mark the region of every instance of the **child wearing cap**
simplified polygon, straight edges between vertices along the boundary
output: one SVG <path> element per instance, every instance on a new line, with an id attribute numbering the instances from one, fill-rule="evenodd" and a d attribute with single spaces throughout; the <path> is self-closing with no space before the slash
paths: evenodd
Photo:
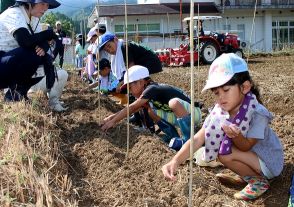
<path id="1" fill-rule="evenodd" d="M 194 135 L 194 151 L 198 150 L 202 145 L 206 145 L 202 159 L 207 162 L 213 160 L 217 157 L 226 167 L 235 173 L 235 175 L 231 175 L 220 173 L 216 175 L 222 183 L 239 184 L 248 184 L 243 190 L 234 194 L 235 199 L 249 200 L 257 198 L 269 189 L 269 180 L 279 175 L 283 168 L 283 148 L 279 139 L 269 125 L 273 117 L 271 113 L 261 104 L 260 95 L 249 74 L 246 62 L 235 54 L 231 53 L 222 55 L 215 60 L 210 67 L 207 83 L 202 91 L 209 89 L 212 91 L 215 97 L 216 104 L 205 121 L 202 128 Z M 166 164 L 162 167 L 162 171 L 165 177 L 170 180 L 176 180 L 175 174 L 179 164 L 184 162 L 189 156 L 190 142 L 189 140 L 174 157 L 171 161 Z"/>
<path id="2" fill-rule="evenodd" d="M 95 80 L 95 78 L 93 76 L 93 75 L 95 71 L 95 62 L 96 58 L 95 53 L 94 53 L 97 46 L 95 43 L 96 39 L 97 39 L 97 35 L 95 30 L 90 30 L 88 34 L 87 35 L 87 40 L 85 41 L 89 42 L 89 45 L 87 49 L 86 69 L 87 76 L 89 83 L 93 83 Z"/>
<path id="3" fill-rule="evenodd" d="M 149 72 L 147 68 L 139 65 L 136 65 L 129 68 L 129 77 L 127 80 L 127 74 L 124 75 L 124 84 L 122 88 L 126 87 L 127 82 L 129 82 L 130 91 L 133 96 L 137 98 L 134 102 L 130 104 L 129 109 L 130 114 L 138 111 L 143 107 L 147 108 L 150 116 L 153 120 L 165 134 L 164 141 L 168 143 L 171 148 L 175 150 L 179 150 L 185 142 L 189 139 L 190 135 L 191 116 L 190 111 L 190 99 L 184 92 L 177 88 L 169 85 L 153 82 L 149 76 Z M 120 111 L 104 119 L 103 123 L 102 130 L 107 130 L 112 127 L 121 120 L 127 117 L 127 108 L 125 108 Z M 195 122 L 197 126 L 201 120 L 201 112 L 199 107 L 195 107 Z M 180 127 L 182 137 L 180 137 L 175 127 L 176 126 Z"/>
<path id="4" fill-rule="evenodd" d="M 103 94 L 108 95 L 106 94 L 110 94 L 116 97 L 120 100 L 119 104 L 123 105 L 127 103 L 127 98 L 125 94 L 122 94 L 116 93 L 116 90 L 118 86 L 118 81 L 112 73 L 111 70 L 110 62 L 106 59 L 101 59 L 99 62 L 99 80 L 94 82 L 86 88 L 81 90 L 81 92 L 83 92 L 87 90 L 92 89 L 95 91 L 99 91 Z"/>
<path id="5" fill-rule="evenodd" d="M 99 36 L 98 37 L 95 43 L 96 43 L 97 46 L 95 51 L 96 57 L 97 60 L 101 60 L 101 59 L 105 58 L 109 60 L 110 58 L 108 53 L 104 50 L 99 50 L 99 47 L 98 47 L 101 42 L 101 36 L 106 33 L 106 26 L 104 25 L 102 25 L 98 23 L 92 28 L 97 32 L 95 33 Z"/>
<path id="6" fill-rule="evenodd" d="M 162 65 L 158 57 L 153 50 L 141 45 L 131 41 L 126 44 L 123 39 L 118 39 L 113 33 L 107 32 L 101 36 L 101 40 L 99 43 L 99 50 L 105 52 L 110 55 L 111 67 L 113 73 L 120 82 L 122 86 L 124 74 L 126 70 L 126 66 L 130 67 L 134 65 L 141 65 L 148 68 L 150 74 L 158 73 L 158 72 L 162 71 Z M 132 122 L 140 124 L 142 121 L 138 112 L 131 118 Z M 150 122 L 146 126 L 153 131 L 154 124 Z M 128 53 L 126 56 L 126 47 L 128 47 Z M 152 121 L 147 117 L 144 118 L 148 120 Z M 128 63 L 125 62 L 128 57 Z M 146 116 L 147 112 L 144 112 L 145 116 Z"/>
<path id="7" fill-rule="evenodd" d="M 123 77 L 126 70 L 126 43 L 122 39 L 118 39 L 114 34 L 108 32 L 101 36 L 101 41 L 99 44 L 99 50 L 103 50 L 110 54 L 111 66 L 113 72 L 117 79 L 121 82 L 123 81 Z M 160 61 L 158 57 L 155 52 L 148 48 L 144 46 L 138 44 L 134 42 L 128 42 L 128 67 L 135 65 L 141 65 L 148 68 L 150 74 L 158 73 L 158 72 L 162 71 L 162 66 Z"/>

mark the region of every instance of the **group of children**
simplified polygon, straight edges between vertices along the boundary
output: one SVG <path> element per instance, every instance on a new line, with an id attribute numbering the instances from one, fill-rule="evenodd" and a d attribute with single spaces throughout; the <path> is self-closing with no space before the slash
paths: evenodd
<path id="1" fill-rule="evenodd" d="M 250 76 L 246 62 L 235 54 L 231 53 L 221 55 L 211 64 L 206 84 L 202 91 L 211 90 L 215 98 L 215 105 L 204 121 L 203 125 L 193 138 L 194 142 L 193 148 L 195 152 L 202 148 L 200 159 L 207 164 L 217 160 L 235 174 L 220 173 L 215 176 L 223 183 L 239 185 L 247 185 L 244 189 L 234 194 L 235 199 L 249 200 L 257 198 L 269 189 L 269 180 L 279 175 L 282 171 L 284 158 L 282 145 L 274 131 L 269 126 L 273 116 L 262 104 L 258 89 L 252 80 Z M 154 82 L 149 75 L 162 71 L 161 65 L 155 54 L 150 50 L 134 43 L 128 43 L 129 52 L 128 57 L 129 63 L 128 78 L 126 72 L 126 45 L 124 41 L 119 39 L 110 33 L 102 35 L 98 48 L 109 54 L 109 59 L 102 59 L 98 62 L 100 79 L 87 87 L 105 93 L 121 93 L 129 83 L 130 93 L 135 99 L 129 106 L 129 113 L 133 114 L 143 109 L 151 119 L 164 134 L 162 139 L 172 149 L 179 152 L 166 164 L 162 168 L 163 176 L 169 180 L 176 180 L 175 175 L 179 165 L 189 158 L 190 149 L 191 117 L 191 103 L 194 107 L 194 113 L 195 128 L 201 124 L 201 111 L 198 103 L 192 103 L 188 95 L 178 88 L 165 84 Z M 120 121 L 128 116 L 126 107 L 120 111 L 105 118 L 102 122 L 101 129 L 105 131 L 113 127 Z"/>
<path id="2" fill-rule="evenodd" d="M 97 53 L 99 41 L 99 36 L 103 35 L 106 31 L 106 26 L 97 24 L 88 32 L 86 40 L 82 34 L 78 34 L 76 38 L 75 55 L 76 53 L 75 61 L 76 65 L 76 69 L 78 69 L 80 77 L 85 80 L 90 83 L 96 82 L 95 81 L 95 76 L 97 76 L 96 65 L 97 61 L 95 60 L 99 60 L 102 58 L 108 58 L 107 56 L 105 57 L 99 57 L 99 53 Z"/>
<path id="3" fill-rule="evenodd" d="M 231 52 L 230 54 L 223 54 L 214 61 L 210 67 L 207 82 L 202 91 L 211 90 L 215 98 L 215 105 L 206 118 L 202 127 L 194 136 L 194 152 L 204 146 L 203 153 L 201 159 L 208 163 L 217 159 L 235 174 L 228 174 L 220 173 L 215 176 L 223 183 L 238 185 L 247 185 L 244 189 L 234 194 L 235 199 L 247 200 L 256 199 L 269 189 L 269 180 L 280 175 L 283 168 L 284 157 L 282 144 L 276 134 L 269 126 L 273 116 L 262 104 L 258 89 L 250 77 L 246 61 Z M 165 178 L 172 181 L 176 180 L 175 174 L 180 164 L 186 161 L 189 157 L 190 150 L 191 114 L 190 110 L 191 100 L 184 92 L 175 87 L 154 82 L 150 77 L 149 69 L 141 65 L 134 65 L 128 69 L 129 77 L 124 73 L 124 83 L 119 89 L 124 89 L 129 82 L 130 93 L 137 99 L 128 106 L 131 114 L 145 107 L 152 119 L 165 134 L 163 139 L 170 147 L 178 152 L 169 162 L 162 167 L 162 171 Z M 101 129 L 105 131 L 114 126 L 121 120 L 127 117 L 127 107 L 120 111 L 107 117 L 103 120 Z M 199 106 L 195 104 L 195 126 L 201 123 L 201 112 Z M 177 128 L 181 131 L 179 136 Z"/>
<path id="4" fill-rule="evenodd" d="M 236 174 L 232 175 L 220 173 L 215 176 L 222 182 L 241 185 L 247 184 L 244 189 L 234 194 L 235 199 L 249 200 L 257 198 L 269 189 L 269 180 L 280 175 L 283 168 L 284 157 L 282 144 L 276 134 L 270 127 L 270 123 L 273 118 L 272 114 L 262 105 L 258 89 L 251 79 L 246 62 L 235 54 L 221 54 L 211 65 L 206 84 L 202 91 L 211 90 L 215 98 L 215 105 L 206 118 L 202 127 L 193 137 L 194 152 L 204 146 L 201 159 L 208 163 L 217 159 L 226 167 Z M 135 99 L 129 106 L 130 115 L 143 110 L 164 134 L 163 140 L 170 148 L 179 152 L 166 164 L 162 168 L 163 176 L 169 180 L 177 180 L 175 175 L 180 164 L 189 158 L 190 149 L 191 117 L 191 105 L 194 106 L 195 127 L 201 123 L 201 111 L 199 105 L 191 102 L 190 97 L 180 89 L 170 85 L 155 83 L 149 75 L 162 71 L 161 63 L 157 56 L 152 50 L 133 42 L 126 43 L 111 33 L 100 34 L 100 27 L 95 27 L 87 39 L 93 44 L 85 53 L 85 43 L 82 36 L 78 37 L 78 44 L 76 48 L 78 67 L 83 66 L 81 57 L 87 54 L 87 78 L 93 82 L 88 87 L 103 93 L 123 94 L 125 88 L 129 83 L 130 92 Z M 48 9 L 57 7 L 61 4 L 54 0 L 44 0 L 32 5 L 30 1 L 21 0 L 16 2 L 15 6 L 8 9 L 0 15 L 3 36 L 0 40 L 0 89 L 9 87 L 5 95 L 6 100 L 16 101 L 26 99 L 28 91 L 32 86 L 39 82 L 43 87 L 51 92 L 52 107 L 58 111 L 64 111 L 65 109 L 59 99 L 68 75 L 64 74 L 64 80 L 60 82 L 55 76 L 54 69 L 50 56 L 47 52 L 49 46 L 47 42 L 57 37 L 53 31 L 42 31 L 38 25 L 39 19 Z M 120 111 L 105 118 L 102 122 L 101 129 L 105 131 L 114 126 L 120 121 L 128 116 L 126 107 Z M 44 65 L 45 74 L 37 78 L 33 77 L 40 65 Z M 98 80 L 95 80 L 95 57 L 98 64 Z M 26 19 L 32 19 L 28 23 Z M 36 27 L 36 31 L 31 30 Z"/>

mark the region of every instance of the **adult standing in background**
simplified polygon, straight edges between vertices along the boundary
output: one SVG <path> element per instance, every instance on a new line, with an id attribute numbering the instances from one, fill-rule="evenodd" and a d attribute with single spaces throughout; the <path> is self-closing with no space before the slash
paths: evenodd
<path id="1" fill-rule="evenodd" d="M 64 49 L 63 38 L 67 37 L 66 36 L 66 34 L 62 29 L 61 22 L 59 21 L 57 21 L 55 25 L 56 26 L 55 30 L 56 34 L 58 37 L 58 39 L 56 39 L 56 44 L 55 48 L 53 52 L 54 56 L 54 60 L 59 54 L 59 67 L 62 68 L 64 59 Z"/>
<path id="2" fill-rule="evenodd" d="M 48 9 L 53 9 L 58 7 L 61 4 L 55 0 L 17 0 L 14 6 L 7 9 L 0 15 L 0 89 L 8 88 L 4 98 L 7 101 L 19 101 L 27 98 L 27 92 L 31 86 L 35 84 L 41 80 L 41 78 L 31 78 L 36 72 L 40 65 L 44 65 L 44 70 L 46 77 L 46 88 L 51 89 L 55 80 L 55 74 L 51 56 L 47 52 L 49 48 L 48 41 L 57 38 L 53 30 L 41 31 L 40 19 Z"/>
<path id="3" fill-rule="evenodd" d="M 82 34 L 78 34 L 76 38 L 76 44 L 75 49 L 76 59 L 75 64 L 76 62 L 76 69 L 80 71 L 84 66 L 83 61 L 85 60 L 83 60 L 86 55 L 86 48 L 85 46 L 86 44 L 84 36 Z"/>
<path id="4" fill-rule="evenodd" d="M 87 48 L 87 53 L 86 66 L 86 70 L 89 84 L 95 82 L 95 77 L 94 79 L 93 75 L 95 71 L 95 66 L 96 56 L 94 52 L 95 51 L 97 47 L 96 43 L 97 35 L 95 30 L 90 30 L 88 34 L 87 35 L 87 40 L 85 41 L 89 42 L 89 46 Z"/>

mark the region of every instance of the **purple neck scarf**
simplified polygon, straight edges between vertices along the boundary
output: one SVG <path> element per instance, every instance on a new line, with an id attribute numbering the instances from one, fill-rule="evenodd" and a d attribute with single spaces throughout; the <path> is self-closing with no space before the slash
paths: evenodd
<path id="1" fill-rule="evenodd" d="M 224 132 L 221 125 L 228 125 L 232 123 L 239 127 L 241 129 L 241 133 L 245 136 L 249 128 L 249 124 L 253 113 L 258 103 L 257 99 L 256 99 L 255 95 L 250 92 L 245 96 L 242 104 L 239 109 L 238 113 L 234 118 L 230 119 L 228 112 L 222 110 L 220 106 L 217 103 L 206 119 L 204 123 L 205 131 L 205 145 L 204 160 L 208 162 L 216 159 L 218 154 L 225 155 L 231 153 L 232 141 Z"/>

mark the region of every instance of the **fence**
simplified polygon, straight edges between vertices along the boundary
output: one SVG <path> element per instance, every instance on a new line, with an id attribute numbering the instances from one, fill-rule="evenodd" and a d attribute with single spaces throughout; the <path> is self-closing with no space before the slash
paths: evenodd
<path id="1" fill-rule="evenodd" d="M 67 64 L 71 65 L 75 65 L 75 46 L 73 45 L 66 45 L 64 53 L 64 63 Z M 58 61 L 58 56 L 56 60 Z"/>

